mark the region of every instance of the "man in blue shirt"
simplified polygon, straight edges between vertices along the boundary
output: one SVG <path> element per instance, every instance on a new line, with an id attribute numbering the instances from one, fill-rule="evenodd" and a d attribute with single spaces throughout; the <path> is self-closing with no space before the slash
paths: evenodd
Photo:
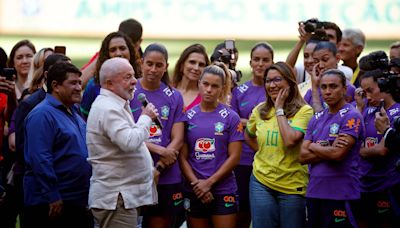
<path id="1" fill-rule="evenodd" d="M 26 224 L 32 227 L 90 227 L 92 220 L 86 210 L 88 198 L 89 182 L 91 174 L 91 167 L 86 161 L 88 154 L 86 143 L 86 125 L 77 112 L 75 104 L 81 101 L 81 73 L 73 64 L 62 62 L 53 65 L 49 70 L 47 76 L 47 86 L 48 90 L 45 99 L 30 112 L 25 121 L 25 134 L 24 152 L 26 167 L 24 182 L 24 197 Z"/>

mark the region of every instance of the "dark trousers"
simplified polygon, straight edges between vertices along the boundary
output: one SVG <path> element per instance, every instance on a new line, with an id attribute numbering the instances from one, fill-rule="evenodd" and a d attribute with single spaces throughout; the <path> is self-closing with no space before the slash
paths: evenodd
<path id="1" fill-rule="evenodd" d="M 14 186 L 6 185 L 5 189 L 6 191 L 6 195 L 3 200 L 0 207 L 0 227 L 9 228 L 15 228 L 16 224 L 16 220 L 19 214 L 20 226 L 21 228 L 25 228 L 24 227 L 23 202 L 23 190 L 22 185 L 23 179 L 23 175 L 14 175 Z"/>
<path id="2" fill-rule="evenodd" d="M 55 227 L 60 228 L 93 228 L 93 218 L 90 212 L 86 207 L 73 205 L 67 202 L 63 202 L 63 207 L 61 215 L 55 218 L 50 219 L 48 215 L 49 215 L 49 205 L 39 205 L 27 207 L 25 209 L 25 228 L 35 228 L 39 227 L 44 228 L 51 228 Z"/>

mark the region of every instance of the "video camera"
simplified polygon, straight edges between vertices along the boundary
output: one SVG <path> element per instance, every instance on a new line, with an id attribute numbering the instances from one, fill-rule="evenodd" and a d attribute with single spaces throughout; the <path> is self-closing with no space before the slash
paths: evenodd
<path id="1" fill-rule="evenodd" d="M 6 77 L 6 79 L 11 81 L 12 79 L 13 81 L 13 75 L 16 75 L 17 73 L 15 69 L 16 68 L 0 68 L 0 76 Z"/>
<path id="2" fill-rule="evenodd" d="M 399 98 L 400 90 L 400 74 L 391 71 L 391 67 L 395 66 L 399 67 L 400 61 L 394 59 L 391 61 L 389 61 L 388 57 L 384 51 L 376 51 L 370 53 L 367 55 L 362 57 L 359 62 L 359 66 L 361 71 L 368 72 L 374 72 L 374 77 L 375 77 L 381 92 L 386 92 L 391 94 L 396 101 L 396 102 L 400 102 L 400 96 Z"/>
<path id="3" fill-rule="evenodd" d="M 305 21 L 299 22 L 303 24 L 304 24 L 304 30 L 308 33 L 313 33 L 317 30 L 319 29 L 323 29 L 324 25 L 324 23 L 315 18 L 312 18 Z"/>

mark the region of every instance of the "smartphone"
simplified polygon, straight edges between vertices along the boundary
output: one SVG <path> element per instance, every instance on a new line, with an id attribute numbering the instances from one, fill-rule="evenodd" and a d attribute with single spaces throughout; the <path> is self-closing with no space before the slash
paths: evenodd
<path id="1" fill-rule="evenodd" d="M 64 46 L 55 46 L 54 49 L 54 53 L 57 53 L 61 54 L 66 55 L 66 47 Z"/>
<path id="2" fill-rule="evenodd" d="M 377 111 L 378 113 L 379 111 L 380 115 L 382 115 L 381 112 L 381 109 L 384 108 L 384 100 L 382 99 L 381 98 Z"/>
<path id="3" fill-rule="evenodd" d="M 224 41 L 225 45 L 225 49 L 229 50 L 233 50 L 235 47 L 235 41 L 233 40 L 226 40 Z"/>
<path id="4" fill-rule="evenodd" d="M 0 71 L 0 75 L 6 77 L 6 80 L 12 81 L 14 80 L 13 75 L 16 75 L 17 74 L 15 68 L 4 68 Z"/>

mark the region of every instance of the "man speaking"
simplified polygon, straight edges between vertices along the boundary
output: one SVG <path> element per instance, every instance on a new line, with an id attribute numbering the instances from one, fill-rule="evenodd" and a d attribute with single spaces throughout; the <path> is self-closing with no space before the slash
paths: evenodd
<path id="1" fill-rule="evenodd" d="M 153 179 L 153 161 L 144 141 L 148 139 L 150 126 L 158 114 L 153 104 L 150 103 L 142 109 L 142 114 L 135 124 L 130 108 L 129 102 L 133 97 L 136 82 L 134 70 L 128 61 L 122 58 L 113 58 L 104 62 L 99 72 L 101 89 L 99 95 L 92 105 L 87 121 L 87 144 L 89 152 L 88 162 L 92 165 L 93 172 L 91 180 L 89 195 L 89 205 L 96 220 L 101 227 L 136 227 L 138 208 L 144 205 L 149 205 L 157 203 L 156 185 Z"/>

